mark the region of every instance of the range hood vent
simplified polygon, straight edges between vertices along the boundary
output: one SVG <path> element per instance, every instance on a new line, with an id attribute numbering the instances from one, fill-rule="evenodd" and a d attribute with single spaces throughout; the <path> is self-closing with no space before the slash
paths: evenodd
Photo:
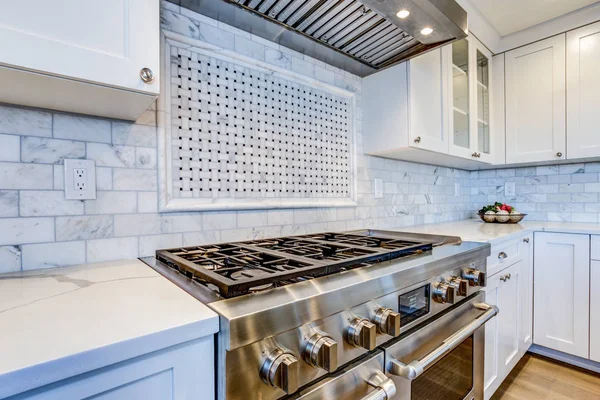
<path id="1" fill-rule="evenodd" d="M 361 76 L 366 76 L 378 70 L 406 60 L 421 53 L 466 36 L 467 28 L 467 13 L 453 0 L 221 0 L 182 0 L 181 5 L 297 51 Z M 411 13 L 405 18 L 400 18 L 396 15 L 401 9 Z M 426 34 L 421 32 L 428 27 L 432 33 Z"/>

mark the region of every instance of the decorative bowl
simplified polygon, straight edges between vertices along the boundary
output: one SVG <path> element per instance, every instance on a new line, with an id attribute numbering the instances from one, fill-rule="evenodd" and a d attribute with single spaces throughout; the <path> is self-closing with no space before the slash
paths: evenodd
<path id="1" fill-rule="evenodd" d="M 523 213 L 515 214 L 503 215 L 504 217 L 508 216 L 509 217 L 507 221 L 502 221 L 498 220 L 496 215 L 488 214 L 487 215 L 480 213 L 476 214 L 479 216 L 481 220 L 487 223 L 513 224 L 518 223 L 523 220 L 523 218 L 528 215 Z M 485 219 L 487 218 L 488 220 Z"/>

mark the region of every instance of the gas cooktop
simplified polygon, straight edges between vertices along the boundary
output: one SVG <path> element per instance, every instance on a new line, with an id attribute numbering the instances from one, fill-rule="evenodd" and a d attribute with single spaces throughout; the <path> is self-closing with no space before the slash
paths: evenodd
<path id="1" fill-rule="evenodd" d="M 414 237 L 403 237 L 391 232 L 369 230 L 343 233 L 324 233 L 229 243 L 175 248 L 156 251 L 156 258 L 184 275 L 208 286 L 223 297 L 228 298 L 270 289 L 335 273 L 346 270 L 369 266 L 377 263 L 428 251 L 438 244 L 429 237 L 421 239 Z"/>

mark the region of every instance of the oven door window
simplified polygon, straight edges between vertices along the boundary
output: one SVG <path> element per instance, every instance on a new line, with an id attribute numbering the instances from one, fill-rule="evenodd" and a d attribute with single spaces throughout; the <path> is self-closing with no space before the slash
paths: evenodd
<path id="1" fill-rule="evenodd" d="M 432 366 L 413 382 L 411 386 L 411 400 L 462 400 L 472 391 L 473 387 L 474 364 L 473 363 L 473 337 L 471 336 L 464 341 L 457 347 Z"/>

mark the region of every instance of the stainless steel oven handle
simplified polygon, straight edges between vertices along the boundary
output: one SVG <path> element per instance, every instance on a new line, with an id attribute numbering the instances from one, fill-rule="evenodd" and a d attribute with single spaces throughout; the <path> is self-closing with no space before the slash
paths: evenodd
<path id="1" fill-rule="evenodd" d="M 371 386 L 375 387 L 376 389 L 360 400 L 390 400 L 395 396 L 396 392 L 396 387 L 392 380 L 386 376 L 383 372 L 378 371 L 366 382 Z"/>
<path id="2" fill-rule="evenodd" d="M 407 365 L 395 359 L 390 359 L 388 366 L 388 372 L 393 375 L 400 376 L 412 381 L 419 377 L 428 367 L 436 362 L 455 348 L 482 326 L 488 321 L 499 313 L 499 309 L 494 305 L 489 305 L 485 303 L 476 303 L 475 307 L 485 311 L 484 313 L 452 335 L 445 340 L 442 344 L 420 359 L 412 361 Z"/>

